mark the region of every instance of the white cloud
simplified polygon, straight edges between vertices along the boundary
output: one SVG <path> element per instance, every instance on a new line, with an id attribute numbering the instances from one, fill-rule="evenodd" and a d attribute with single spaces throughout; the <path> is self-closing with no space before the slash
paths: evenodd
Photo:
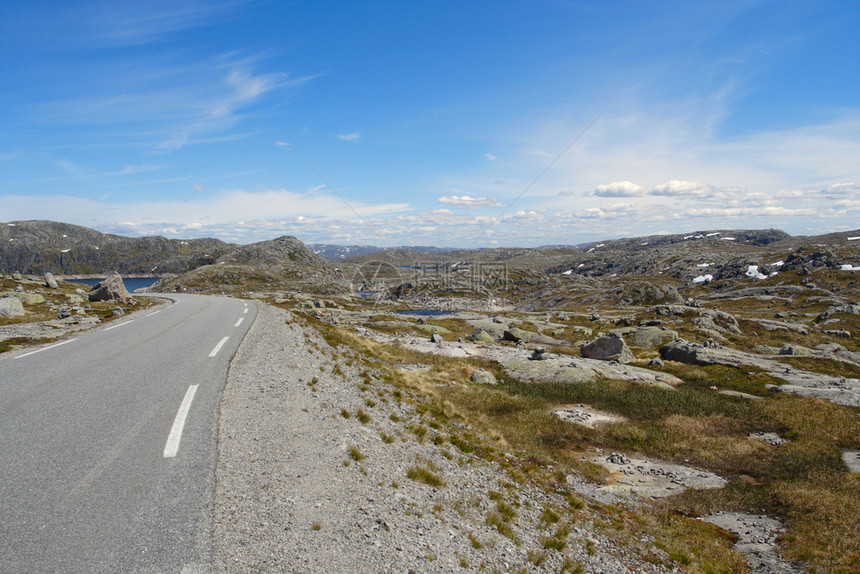
<path id="1" fill-rule="evenodd" d="M 440 203 L 473 209 L 477 209 L 495 206 L 498 206 L 498 202 L 497 198 L 491 197 L 472 197 L 468 195 L 454 196 L 443 196 L 436 200 Z"/>
<path id="2" fill-rule="evenodd" d="M 361 135 L 359 132 L 355 132 L 347 134 L 338 134 L 338 139 L 342 141 L 352 141 L 360 139 Z"/>
<path id="3" fill-rule="evenodd" d="M 598 186 L 593 195 L 600 197 L 633 197 L 646 195 L 647 189 L 629 181 L 622 181 Z"/>
<path id="4" fill-rule="evenodd" d="M 672 180 L 668 182 L 657 186 L 652 189 L 650 194 L 657 195 L 667 196 L 702 197 L 712 194 L 712 189 L 709 185 L 688 181 Z"/>
<path id="5" fill-rule="evenodd" d="M 497 160 L 496 156 L 490 153 L 487 153 L 483 156 L 487 159 L 491 161 L 495 161 Z"/>

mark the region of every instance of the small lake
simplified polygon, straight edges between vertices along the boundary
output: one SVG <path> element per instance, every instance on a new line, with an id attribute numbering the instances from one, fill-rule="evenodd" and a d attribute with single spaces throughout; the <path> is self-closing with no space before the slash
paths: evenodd
<path id="1" fill-rule="evenodd" d="M 423 309 L 413 310 L 397 311 L 396 313 L 401 315 L 420 316 L 435 316 L 455 314 L 459 311 L 453 310 L 445 310 Z"/>
<path id="2" fill-rule="evenodd" d="M 132 278 L 123 278 L 123 282 L 127 290 L 132 293 L 139 289 L 151 287 L 161 277 L 136 277 Z M 104 280 L 106 278 L 87 278 L 85 279 L 79 279 L 69 280 L 74 282 L 94 286 Z"/>

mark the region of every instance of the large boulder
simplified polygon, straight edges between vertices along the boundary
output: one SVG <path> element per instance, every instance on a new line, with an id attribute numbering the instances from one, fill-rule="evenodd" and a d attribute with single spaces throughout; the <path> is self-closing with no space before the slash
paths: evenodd
<path id="1" fill-rule="evenodd" d="M 633 344 L 640 347 L 647 348 L 655 347 L 667 343 L 665 342 L 678 339 L 678 334 L 675 330 L 663 329 L 656 327 L 644 327 L 632 333 L 633 340 Z"/>
<path id="2" fill-rule="evenodd" d="M 488 333 L 482 329 L 475 329 L 473 333 L 469 338 L 476 343 L 482 343 L 486 344 L 491 345 L 495 343 L 495 339 Z"/>
<path id="3" fill-rule="evenodd" d="M 608 336 L 606 337 L 600 337 L 588 343 L 581 345 L 580 349 L 583 357 L 593 359 L 608 361 L 616 361 L 620 363 L 629 363 L 636 359 L 632 352 L 621 337 L 615 336 Z"/>
<path id="4" fill-rule="evenodd" d="M 471 380 L 472 381 L 479 384 L 497 384 L 497 380 L 493 374 L 483 369 L 479 369 L 472 373 Z"/>
<path id="5" fill-rule="evenodd" d="M 10 317 L 25 316 L 25 311 L 20 299 L 14 297 L 0 298 L 0 317 Z"/>
<path id="6" fill-rule="evenodd" d="M 45 303 L 45 297 L 39 294 L 23 292 L 17 292 L 13 295 L 18 299 L 24 304 L 29 305 L 36 305 Z"/>
<path id="7" fill-rule="evenodd" d="M 45 281 L 45 285 L 49 288 L 53 289 L 57 289 L 58 285 L 56 280 L 52 273 L 46 272 L 44 277 Z"/>
<path id="8" fill-rule="evenodd" d="M 516 327 L 511 327 L 504 331 L 503 335 L 503 339 L 507 341 L 515 342 L 519 342 L 521 341 L 527 343 L 531 340 L 534 334 L 528 331 L 523 330 Z"/>
<path id="9" fill-rule="evenodd" d="M 103 281 L 94 286 L 88 296 L 89 301 L 93 302 L 102 301 L 120 301 L 124 303 L 129 299 L 130 295 L 125 287 L 121 277 L 117 272 L 114 272 Z"/>

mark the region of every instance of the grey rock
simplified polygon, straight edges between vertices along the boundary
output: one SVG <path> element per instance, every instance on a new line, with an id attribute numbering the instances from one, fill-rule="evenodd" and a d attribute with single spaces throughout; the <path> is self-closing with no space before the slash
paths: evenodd
<path id="1" fill-rule="evenodd" d="M 608 361 L 616 361 L 620 363 L 628 363 L 634 361 L 635 357 L 624 341 L 620 336 L 608 336 L 598 338 L 581 346 L 580 349 L 583 357 L 593 359 Z"/>
<path id="2" fill-rule="evenodd" d="M 24 289 L 23 285 L 19 284 L 17 285 L 16 286 L 15 291 L 20 293 L 24 291 Z"/>
<path id="3" fill-rule="evenodd" d="M 46 301 L 45 297 L 39 294 L 22 292 L 17 292 L 13 295 L 25 305 L 33 305 L 42 304 Z"/>
<path id="4" fill-rule="evenodd" d="M 129 299 L 130 295 L 125 287 L 121 277 L 117 272 L 113 272 L 103 281 L 93 287 L 88 296 L 90 302 L 102 301 L 120 301 L 124 303 Z"/>
<path id="5" fill-rule="evenodd" d="M 665 365 L 664 361 L 660 358 L 656 357 L 652 359 L 647 363 L 648 366 L 657 367 L 664 367 Z"/>
<path id="6" fill-rule="evenodd" d="M 511 327 L 503 332 L 503 339 L 508 341 L 517 342 L 521 341 L 527 343 L 529 342 L 534 334 L 528 331 L 523 330 L 515 327 Z"/>
<path id="7" fill-rule="evenodd" d="M 544 360 L 547 358 L 546 353 L 546 347 L 539 346 L 534 348 L 533 352 L 530 358 L 533 360 Z"/>
<path id="8" fill-rule="evenodd" d="M 471 381 L 480 384 L 497 384 L 497 380 L 493 374 L 483 369 L 479 369 L 472 373 Z"/>
<path id="9" fill-rule="evenodd" d="M 678 338 L 678 333 L 672 330 L 656 328 L 657 327 L 646 327 L 633 332 L 632 337 L 632 342 L 637 346 L 645 348 L 649 348 L 657 346 Z"/>
<path id="10" fill-rule="evenodd" d="M 48 288 L 55 289 L 59 288 L 57 282 L 52 273 L 48 272 L 44 276 L 45 284 Z"/>
<path id="11" fill-rule="evenodd" d="M 25 311 L 21 301 L 15 297 L 8 297 L 6 298 L 0 299 L 0 317 L 12 317 L 23 316 L 25 315 Z"/>
<path id="12" fill-rule="evenodd" d="M 797 345 L 786 344 L 781 347 L 778 352 L 779 355 L 788 356 L 809 356 L 812 352 L 810 349 Z"/>
<path id="13" fill-rule="evenodd" d="M 826 334 L 843 338 L 851 338 L 851 334 L 850 331 L 844 330 L 824 330 L 823 332 Z"/>
<path id="14" fill-rule="evenodd" d="M 22 276 L 20 272 L 16 271 L 12 273 L 12 279 L 16 281 L 20 281 L 22 278 Z"/>
<path id="15" fill-rule="evenodd" d="M 495 342 L 494 338 L 488 333 L 482 329 L 475 329 L 471 336 L 469 337 L 473 342 L 477 343 L 494 344 Z"/>
<path id="16" fill-rule="evenodd" d="M 621 465 L 626 465 L 631 463 L 630 459 L 624 455 L 620 453 L 612 453 L 606 460 L 612 464 Z"/>
<path id="17" fill-rule="evenodd" d="M 444 340 L 441 335 L 437 333 L 433 333 L 430 338 L 431 342 L 436 343 L 438 344 L 443 342 Z"/>

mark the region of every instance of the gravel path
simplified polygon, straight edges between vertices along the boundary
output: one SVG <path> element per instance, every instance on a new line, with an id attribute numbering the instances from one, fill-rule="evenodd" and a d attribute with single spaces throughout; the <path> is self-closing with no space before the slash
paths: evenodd
<path id="1" fill-rule="evenodd" d="M 573 522 L 563 551 L 545 550 L 539 538 L 555 534 L 559 525 L 541 524 L 540 517 L 546 507 L 567 508 L 562 498 L 522 485 L 506 490 L 509 479 L 495 464 L 462 453 L 449 445 L 438 446 L 431 441 L 433 431 L 421 442 L 408 428 L 421 421 L 412 404 L 395 399 L 388 384 L 359 377 L 360 358 L 338 357 L 316 332 L 304 326 L 285 311 L 261 304 L 257 320 L 234 358 L 223 397 L 220 423 L 213 542 L 213 572 L 441 572 L 490 570 L 536 572 L 582 571 L 607 573 L 668 571 L 645 561 L 598 532 L 586 519 Z M 488 525 L 487 516 L 498 509 L 499 496 L 516 514 L 508 523 L 513 536 L 503 536 L 497 527 Z M 446 483 L 437 488 L 406 476 L 412 467 L 430 470 Z M 359 421 L 359 409 L 369 417 Z"/>

